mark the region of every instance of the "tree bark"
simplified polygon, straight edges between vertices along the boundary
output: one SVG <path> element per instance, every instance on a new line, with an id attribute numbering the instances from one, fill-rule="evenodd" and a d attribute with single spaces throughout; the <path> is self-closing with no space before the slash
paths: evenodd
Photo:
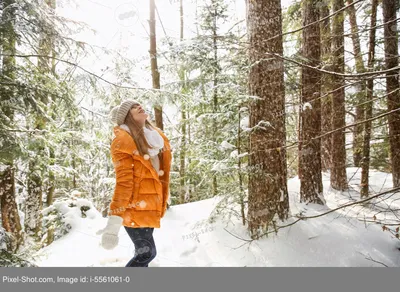
<path id="1" fill-rule="evenodd" d="M 54 199 L 54 195 L 56 187 L 56 184 L 54 172 L 51 167 L 55 165 L 55 152 L 54 147 L 50 145 L 49 148 L 49 165 L 50 165 L 48 173 L 48 183 L 46 201 L 46 205 L 49 206 L 53 204 Z M 54 241 L 54 227 L 48 228 L 47 235 L 46 244 L 49 245 Z M 56 63 L 54 58 L 49 60 L 51 65 L 51 69 L 50 71 L 53 76 L 56 76 Z M 54 38 L 51 38 L 50 43 L 51 53 L 53 57 L 56 57 L 56 54 L 54 42 Z M 56 10 L 56 0 L 47 0 L 47 4 L 51 9 Z M 54 106 L 50 106 L 50 113 L 54 121 L 56 118 Z M 53 104 L 56 104 L 56 98 L 53 94 L 51 97 Z"/>
<path id="2" fill-rule="evenodd" d="M 334 144 L 332 148 L 332 156 L 331 175 L 330 179 L 332 188 L 342 191 L 348 188 L 346 172 L 346 160 L 345 137 L 344 131 L 335 131 L 332 136 L 332 139 Z M 338 73 L 344 73 L 344 14 L 343 11 L 333 16 L 332 35 L 333 33 L 332 42 L 333 70 Z M 332 103 L 332 126 L 334 130 L 345 126 L 345 94 L 344 87 L 345 83 L 343 77 L 334 75 L 333 80 L 334 89 Z M 333 11 L 337 11 L 344 7 L 343 0 L 333 0 Z"/>
<path id="3" fill-rule="evenodd" d="M 322 81 L 321 92 L 324 97 L 321 100 L 321 129 L 322 133 L 326 133 L 332 131 L 332 94 L 328 94 L 326 93 L 332 90 L 332 77 L 328 74 L 322 74 Z M 320 21 L 321 41 L 321 58 L 327 70 L 331 70 L 331 39 L 330 18 L 328 18 L 321 22 Z M 322 171 L 328 171 L 331 167 L 332 145 L 332 135 L 327 135 L 321 138 L 321 157 Z M 327 17 L 330 12 L 325 0 L 325 5 L 320 5 L 320 19 Z"/>
<path id="4" fill-rule="evenodd" d="M 182 102 L 181 117 L 182 120 L 181 133 L 180 160 L 180 202 L 181 204 L 185 203 L 185 200 L 187 192 L 185 180 L 185 167 L 186 151 L 185 153 L 186 147 L 186 106 L 185 101 Z M 184 36 L 184 29 L 183 0 L 180 0 L 180 40 L 182 43 Z M 179 71 L 179 77 L 182 84 L 181 93 L 185 94 L 187 90 L 186 81 L 186 77 L 185 69 L 182 65 Z"/>
<path id="5" fill-rule="evenodd" d="M 42 195 L 42 182 L 40 169 L 37 168 L 37 159 L 32 159 L 29 163 L 29 170 L 30 172 L 28 178 L 28 194 L 27 198 L 25 202 L 25 219 L 24 224 L 25 228 L 25 232 L 30 235 L 35 236 L 37 240 L 41 229 L 41 218 L 42 220 L 41 211 L 43 206 Z"/>
<path id="6" fill-rule="evenodd" d="M 240 191 L 239 196 L 240 205 L 242 221 L 243 226 L 245 226 L 246 222 L 245 210 L 245 206 L 244 201 L 245 193 L 243 185 L 242 171 L 241 158 L 240 156 L 241 152 L 241 124 L 240 126 L 241 118 L 241 107 L 239 104 L 238 115 L 238 137 L 237 141 L 238 161 L 238 168 L 239 188 Z"/>
<path id="7" fill-rule="evenodd" d="M 286 153 L 285 146 L 286 138 L 285 127 L 284 72 L 282 59 L 271 58 L 265 53 L 283 54 L 282 33 L 282 16 L 280 0 L 265 1 L 261 0 L 247 1 L 247 23 L 249 43 L 249 57 L 251 65 L 249 76 L 249 95 L 258 97 L 250 103 L 250 126 L 252 130 L 250 134 L 249 181 L 248 216 L 248 227 L 252 237 L 257 237 L 275 225 L 275 215 L 282 220 L 287 219 L 289 209 L 287 185 Z M 280 36 L 271 41 L 265 41 L 274 36 Z"/>
<path id="8" fill-rule="evenodd" d="M 321 75 L 319 71 L 306 67 L 302 67 L 301 71 L 302 75 L 301 100 L 302 111 L 300 116 L 301 122 L 300 136 L 299 163 L 301 175 L 300 182 L 300 198 L 301 202 L 310 202 L 320 204 L 324 204 L 322 199 L 323 191 L 321 169 L 321 140 L 314 138 L 320 135 L 321 129 L 321 102 L 320 98 L 321 86 Z M 318 0 L 304 0 L 302 3 L 303 19 L 303 26 L 306 26 L 302 33 L 302 56 L 307 60 L 307 64 L 313 67 L 319 67 L 321 56 L 320 29 L 318 22 L 319 15 L 317 6 Z M 313 22 L 315 24 L 310 26 Z"/>
<path id="9" fill-rule="evenodd" d="M 160 75 L 158 70 L 157 59 L 156 39 L 155 10 L 155 0 L 150 0 L 150 18 L 149 22 L 150 30 L 150 51 L 149 49 L 151 66 L 152 78 L 152 85 L 154 89 L 160 89 Z M 163 126 L 162 105 L 154 105 L 155 118 L 156 126 L 162 130 L 164 129 Z"/>
<path id="10" fill-rule="evenodd" d="M 362 168 L 361 179 L 361 198 L 365 198 L 369 196 L 369 177 L 370 155 L 370 149 L 371 127 L 372 123 L 373 122 L 369 121 L 364 124 L 363 151 L 363 158 L 361 164 Z M 375 44 L 376 28 L 374 28 L 376 25 L 378 0 L 372 0 L 371 22 L 370 26 L 371 28 L 369 39 L 368 68 L 369 71 L 373 71 L 374 67 L 375 59 Z M 373 101 L 373 97 L 374 81 L 370 78 L 367 82 L 367 92 L 365 108 L 365 119 L 368 120 L 372 118 Z"/>
<path id="11" fill-rule="evenodd" d="M 48 173 L 49 177 L 49 178 L 46 201 L 46 205 L 49 206 L 53 204 L 53 200 L 55 189 L 55 177 L 54 173 L 51 168 Z M 53 147 L 49 145 L 49 164 L 52 166 L 56 165 L 55 164 L 55 152 Z M 56 66 L 55 59 L 53 58 L 50 60 L 51 64 L 51 69 L 50 71 L 53 76 L 56 76 Z M 47 0 L 47 5 L 54 10 L 56 9 L 56 0 Z M 54 39 L 51 39 L 50 45 L 51 49 L 51 53 L 54 58 L 56 55 L 54 44 Z M 55 111 L 53 107 L 51 107 L 51 115 L 53 120 L 57 119 L 56 118 Z M 53 104 L 55 104 L 56 99 L 55 95 L 51 97 Z"/>
<path id="12" fill-rule="evenodd" d="M 1 213 L 2 225 L 4 229 L 8 232 L 12 234 L 12 236 L 7 244 L 7 250 L 13 253 L 17 251 L 24 241 L 22 232 L 22 228 L 20 223 L 20 219 L 18 211 L 18 207 L 16 203 L 15 182 L 14 171 L 15 173 L 14 165 L 8 164 L 4 170 L 0 174 L 0 199 Z"/>
<path id="13" fill-rule="evenodd" d="M 356 69 L 357 73 L 365 73 L 365 68 L 362 56 L 360 41 L 360 38 L 358 33 L 358 29 L 355 5 L 349 6 L 347 12 L 348 12 L 351 28 L 351 35 L 355 60 Z M 360 124 L 354 127 L 353 134 L 353 158 L 354 166 L 359 167 L 361 166 L 361 162 L 363 149 L 363 131 L 364 125 Z M 360 83 L 357 84 L 356 104 L 356 111 L 354 123 L 357 123 L 364 120 L 364 105 L 362 104 L 366 99 L 366 83 L 364 80 L 360 80 Z M 353 0 L 347 0 L 347 4 L 349 5 L 353 3 Z"/>
<path id="14" fill-rule="evenodd" d="M 384 39 L 385 61 L 386 69 L 397 68 L 387 73 L 386 81 L 387 103 L 388 111 L 394 110 L 400 107 L 399 79 L 398 78 L 400 71 L 398 68 L 399 63 L 398 59 L 399 55 L 398 50 L 397 22 L 395 21 L 396 17 L 397 0 L 383 0 L 383 22 L 385 23 L 384 28 Z M 400 112 L 395 112 L 388 116 L 389 130 L 390 155 L 392 172 L 393 184 L 394 188 L 400 186 Z"/>

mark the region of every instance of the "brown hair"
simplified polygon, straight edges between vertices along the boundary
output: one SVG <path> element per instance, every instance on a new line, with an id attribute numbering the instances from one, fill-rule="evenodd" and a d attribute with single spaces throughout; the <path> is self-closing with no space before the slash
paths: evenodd
<path id="1" fill-rule="evenodd" d="M 133 118 L 130 112 L 129 110 L 124 122 L 128 127 L 130 131 L 130 135 L 131 135 L 137 147 L 140 154 L 141 155 L 148 154 L 148 148 L 154 148 L 150 146 L 145 138 L 143 128 L 141 128 L 138 124 Z M 156 127 L 149 121 L 146 118 L 145 122 L 145 126 L 146 128 L 155 130 Z M 163 162 L 162 151 L 161 150 L 158 155 L 160 162 L 160 166 L 161 168 Z"/>

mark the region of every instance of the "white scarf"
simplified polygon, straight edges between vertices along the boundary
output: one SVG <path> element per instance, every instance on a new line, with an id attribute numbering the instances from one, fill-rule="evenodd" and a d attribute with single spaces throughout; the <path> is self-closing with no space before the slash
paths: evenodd
<path id="1" fill-rule="evenodd" d="M 148 151 L 150 156 L 152 157 L 157 156 L 157 155 L 164 146 L 164 140 L 160 134 L 156 130 L 150 129 L 148 129 L 145 125 L 143 129 L 144 130 L 144 134 L 147 141 L 153 148 L 149 148 Z M 123 124 L 120 127 L 126 131 L 130 133 L 129 127 L 127 125 Z"/>
<path id="2" fill-rule="evenodd" d="M 164 146 L 164 140 L 160 134 L 159 135 L 158 131 L 151 129 L 146 128 L 148 127 L 144 127 L 144 134 L 147 141 L 153 148 L 151 149 L 150 147 L 148 150 L 150 156 L 156 156 Z"/>

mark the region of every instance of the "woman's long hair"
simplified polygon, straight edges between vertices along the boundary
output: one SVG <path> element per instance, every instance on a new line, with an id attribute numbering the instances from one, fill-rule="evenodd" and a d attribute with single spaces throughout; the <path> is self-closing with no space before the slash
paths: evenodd
<path id="1" fill-rule="evenodd" d="M 145 154 L 149 154 L 148 151 L 149 148 L 153 148 L 147 141 L 145 137 L 143 128 L 134 120 L 129 110 L 124 122 L 128 127 L 130 131 L 130 135 L 131 135 L 136 145 L 141 156 Z M 156 127 L 149 121 L 146 119 L 145 121 L 145 125 L 148 129 L 155 130 Z M 163 160 L 162 157 L 162 153 L 161 151 L 158 155 L 160 162 L 160 168 L 162 165 Z"/>

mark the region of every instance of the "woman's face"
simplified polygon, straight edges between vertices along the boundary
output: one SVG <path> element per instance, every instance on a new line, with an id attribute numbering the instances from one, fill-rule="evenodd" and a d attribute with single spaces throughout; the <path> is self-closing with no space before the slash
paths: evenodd
<path id="1" fill-rule="evenodd" d="M 144 126 L 145 122 L 149 115 L 147 114 L 140 104 L 136 104 L 131 108 L 130 112 L 134 120 L 139 124 Z"/>

